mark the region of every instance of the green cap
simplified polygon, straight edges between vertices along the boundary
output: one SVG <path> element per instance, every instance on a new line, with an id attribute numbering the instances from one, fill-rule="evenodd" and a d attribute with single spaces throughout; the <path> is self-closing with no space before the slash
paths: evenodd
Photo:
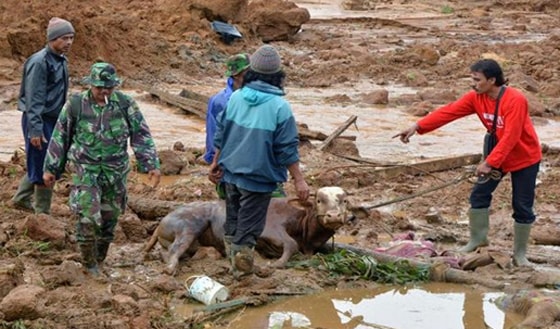
<path id="1" fill-rule="evenodd" d="M 117 76 L 115 67 L 111 64 L 104 62 L 99 62 L 92 65 L 90 75 L 86 77 L 85 82 L 97 87 L 112 88 L 120 84 L 121 80 Z"/>
<path id="2" fill-rule="evenodd" d="M 241 53 L 232 56 L 227 59 L 226 64 L 226 76 L 228 77 L 236 75 L 249 68 L 250 64 L 250 56 L 245 53 Z"/>

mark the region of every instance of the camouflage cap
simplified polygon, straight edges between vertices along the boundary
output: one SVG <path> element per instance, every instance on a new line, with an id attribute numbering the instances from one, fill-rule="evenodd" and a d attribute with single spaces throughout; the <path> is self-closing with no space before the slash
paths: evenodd
<path id="1" fill-rule="evenodd" d="M 90 75 L 86 77 L 85 82 L 97 87 L 112 88 L 120 84 L 121 80 L 117 76 L 115 67 L 111 64 L 104 62 L 99 62 L 92 65 Z"/>
<path id="2" fill-rule="evenodd" d="M 227 59 L 226 64 L 226 76 L 228 77 L 236 75 L 240 73 L 246 69 L 250 66 L 250 56 L 245 53 L 241 53 L 232 56 Z"/>

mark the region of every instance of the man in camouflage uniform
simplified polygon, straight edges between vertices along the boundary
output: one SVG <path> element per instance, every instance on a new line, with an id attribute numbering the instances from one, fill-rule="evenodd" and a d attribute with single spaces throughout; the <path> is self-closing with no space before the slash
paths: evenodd
<path id="1" fill-rule="evenodd" d="M 94 275 L 99 275 L 98 265 L 104 261 L 110 244 L 114 237 L 114 230 L 119 216 L 125 209 L 127 198 L 127 175 L 130 169 L 127 145 L 129 140 L 137 161 L 139 172 L 147 172 L 156 187 L 160 179 L 160 164 L 149 128 L 136 102 L 129 96 L 114 90 L 121 83 L 112 64 L 100 62 L 92 65 L 90 75 L 85 79 L 92 87 L 78 95 L 72 96 L 62 109 L 49 145 L 44 165 L 44 181 L 51 186 L 62 173 L 68 160 L 72 173 L 73 185 L 69 200 L 71 208 L 77 218 L 76 235 L 84 266 Z"/>

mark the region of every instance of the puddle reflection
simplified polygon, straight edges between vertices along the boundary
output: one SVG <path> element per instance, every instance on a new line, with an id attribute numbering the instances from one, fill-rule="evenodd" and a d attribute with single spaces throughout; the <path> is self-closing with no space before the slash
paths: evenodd
<path id="1" fill-rule="evenodd" d="M 478 329 L 482 328 L 501 329 L 509 328 L 521 321 L 523 316 L 502 311 L 492 302 L 503 293 L 492 293 L 481 291 L 464 286 L 451 284 L 431 283 L 419 287 L 409 288 L 400 288 L 382 287 L 372 290 L 361 289 L 332 291 L 314 295 L 288 299 L 277 303 L 258 308 L 247 309 L 233 320 L 229 328 L 234 329 L 248 328 L 263 329 L 299 328 L 362 329 Z"/>

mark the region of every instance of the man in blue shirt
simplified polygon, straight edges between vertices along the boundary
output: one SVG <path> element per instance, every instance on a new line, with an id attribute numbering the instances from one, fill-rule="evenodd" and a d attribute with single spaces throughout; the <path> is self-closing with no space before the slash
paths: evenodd
<path id="1" fill-rule="evenodd" d="M 233 92 L 241 87 L 245 73 L 249 67 L 250 63 L 249 55 L 245 53 L 230 56 L 226 62 L 226 71 L 227 83 L 226 88 L 211 97 L 208 103 L 206 121 L 206 146 L 204 155 L 198 159 L 198 162 L 204 164 L 210 164 L 214 157 L 215 152 L 213 142 L 216 129 L 216 121 L 218 116 L 226 107 L 230 97 Z"/>

